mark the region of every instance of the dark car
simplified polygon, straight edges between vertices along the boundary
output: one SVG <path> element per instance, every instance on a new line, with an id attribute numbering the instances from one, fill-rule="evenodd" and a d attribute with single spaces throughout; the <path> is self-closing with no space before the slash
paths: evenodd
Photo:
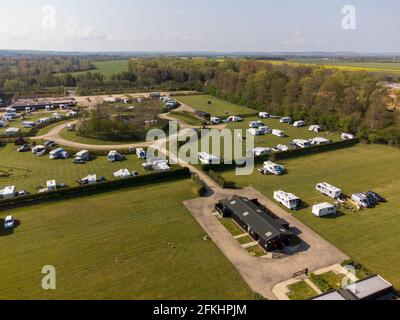
<path id="1" fill-rule="evenodd" d="M 31 151 L 31 148 L 29 144 L 24 144 L 16 150 L 19 152 L 26 152 Z"/>
<path id="2" fill-rule="evenodd" d="M 368 197 L 374 198 L 377 202 L 386 202 L 386 199 L 381 196 L 375 192 L 371 191 L 369 191 L 366 193 Z"/>
<path id="3" fill-rule="evenodd" d="M 87 162 L 82 159 L 76 159 L 72 162 L 75 164 L 84 164 Z"/>
<path id="4" fill-rule="evenodd" d="M 371 205 L 372 207 L 377 205 L 379 201 L 378 201 L 373 197 L 369 195 L 367 194 L 369 193 L 362 193 L 368 200 L 368 201 Z"/>
<path id="5" fill-rule="evenodd" d="M 51 140 L 46 142 L 45 141 L 44 146 L 49 147 L 55 147 L 56 145 L 57 144 L 53 141 Z"/>

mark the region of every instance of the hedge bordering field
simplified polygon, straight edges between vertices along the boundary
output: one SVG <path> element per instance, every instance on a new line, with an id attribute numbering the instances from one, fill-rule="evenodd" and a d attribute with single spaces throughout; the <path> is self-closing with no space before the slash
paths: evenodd
<path id="1" fill-rule="evenodd" d="M 110 191 L 128 187 L 132 187 L 141 186 L 157 182 L 170 181 L 188 178 L 191 176 L 188 168 L 178 168 L 167 172 L 157 173 L 117 180 L 103 182 L 91 185 L 79 186 L 67 188 L 45 193 L 37 194 L 33 194 L 21 197 L 17 197 L 12 199 L 0 200 L 0 208 L 6 208 L 18 206 L 29 205 L 51 200 L 69 197 L 85 195 Z"/>

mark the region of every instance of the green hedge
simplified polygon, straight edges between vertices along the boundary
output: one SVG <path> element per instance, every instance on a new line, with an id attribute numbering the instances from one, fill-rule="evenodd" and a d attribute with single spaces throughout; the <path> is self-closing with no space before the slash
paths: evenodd
<path id="1" fill-rule="evenodd" d="M 329 284 L 321 277 L 313 273 L 311 273 L 309 277 L 310 280 L 324 293 L 334 290 L 334 288 Z"/>
<path id="2" fill-rule="evenodd" d="M 236 189 L 236 183 L 232 181 L 226 181 L 219 173 L 212 170 L 211 170 L 207 172 L 209 176 L 223 188 L 230 189 Z"/>
<path id="3" fill-rule="evenodd" d="M 192 179 L 194 182 L 196 186 L 196 193 L 201 197 L 202 197 L 206 194 L 207 190 L 207 186 L 204 181 L 203 182 L 197 174 L 192 174 Z"/>
<path id="4" fill-rule="evenodd" d="M 21 197 L 17 197 L 12 199 L 0 200 L 0 208 L 6 208 L 24 205 L 29 205 L 55 199 L 78 196 L 89 194 L 93 194 L 102 192 L 106 192 L 122 188 L 140 186 L 150 184 L 157 182 L 176 180 L 190 178 L 190 171 L 186 168 L 179 168 L 166 172 L 156 173 L 140 176 L 110 181 L 103 182 L 91 185 L 79 186 L 62 189 L 56 191 L 44 193 L 33 194 Z"/>

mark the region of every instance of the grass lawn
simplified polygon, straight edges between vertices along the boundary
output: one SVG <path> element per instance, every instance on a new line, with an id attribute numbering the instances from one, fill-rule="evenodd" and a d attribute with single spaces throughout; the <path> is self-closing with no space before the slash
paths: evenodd
<path id="1" fill-rule="evenodd" d="M 249 236 L 243 236 L 245 237 L 238 238 L 237 241 L 242 245 L 247 244 L 255 241 Z"/>
<path id="2" fill-rule="evenodd" d="M 92 63 L 96 66 L 96 70 L 84 71 L 80 72 L 82 71 L 72 73 L 73 76 L 78 76 L 90 72 L 94 73 L 97 72 L 101 73 L 106 77 L 126 71 L 128 71 L 128 66 L 129 60 L 111 60 L 107 61 L 96 61 Z"/>
<path id="3" fill-rule="evenodd" d="M 228 102 L 210 95 L 195 95 L 191 96 L 177 96 L 176 99 L 182 103 L 192 107 L 199 110 L 209 113 L 213 116 L 224 116 L 244 114 L 254 114 L 256 111 L 252 109 L 234 104 Z M 207 104 L 211 100 L 213 104 Z"/>
<path id="4" fill-rule="evenodd" d="M 266 254 L 264 250 L 258 245 L 255 246 L 253 246 L 245 249 L 250 253 L 254 253 L 256 257 L 260 257 L 265 255 Z"/>
<path id="5" fill-rule="evenodd" d="M 290 300 L 307 300 L 312 298 L 318 295 L 318 293 L 313 290 L 305 281 L 302 281 L 298 282 L 288 286 L 288 287 L 291 291 L 291 292 L 287 294 Z"/>
<path id="6" fill-rule="evenodd" d="M 116 191 L 104 194 L 66 200 L 61 202 L 52 202 L 0 213 L 2 218 L 11 212 L 21 223 L 12 234 L 0 236 L 0 274 L 0 299 L 254 299 L 253 294 L 230 263 L 212 242 L 203 240 L 205 233 L 182 204 L 183 200 L 193 197 L 190 180 L 178 181 Z M 46 264 L 56 267 L 57 289 L 53 291 L 46 291 L 41 288 L 42 275 L 41 270 Z"/>
<path id="7" fill-rule="evenodd" d="M 345 276 L 342 274 L 338 274 L 332 271 L 329 271 L 329 272 L 319 275 L 322 278 L 332 287 L 336 289 L 341 289 L 342 285 L 342 281 Z"/>
<path id="8" fill-rule="evenodd" d="M 218 220 L 225 226 L 225 227 L 233 236 L 237 236 L 245 233 L 234 221 L 232 218 L 222 218 Z"/>
<path id="9" fill-rule="evenodd" d="M 69 131 L 65 128 L 60 132 L 60 136 L 65 139 L 70 141 L 79 143 L 83 144 L 98 145 L 116 145 L 133 143 L 137 143 L 139 141 L 113 141 L 103 140 L 85 137 L 76 135 L 74 131 Z"/>
<path id="10" fill-rule="evenodd" d="M 134 155 L 128 155 L 126 161 L 113 163 L 109 162 L 105 156 L 100 157 L 83 165 L 77 165 L 73 164 L 73 159 L 61 160 L 50 160 L 48 154 L 42 157 L 38 157 L 30 152 L 24 153 L 19 153 L 16 151 L 17 147 L 12 144 L 8 144 L 0 150 L 0 170 L 7 172 L 10 175 L 5 177 L 0 176 L 0 189 L 6 186 L 15 185 L 18 190 L 27 190 L 35 193 L 38 186 L 46 186 L 46 181 L 54 179 L 59 183 L 65 183 L 71 186 L 77 186 L 75 181 L 90 174 L 96 174 L 99 176 L 104 176 L 108 179 L 113 179 L 113 173 L 123 168 L 127 168 L 130 171 L 138 171 L 142 176 L 148 172 L 143 170 L 141 166 L 143 162 Z"/>
<path id="11" fill-rule="evenodd" d="M 175 118 L 184 122 L 190 125 L 197 126 L 201 126 L 203 123 L 203 121 L 202 121 L 197 118 L 192 114 L 188 112 L 181 112 L 177 111 L 175 112 L 171 112 L 170 115 Z"/>
<path id="12" fill-rule="evenodd" d="M 263 176 L 257 172 L 250 176 L 236 176 L 234 171 L 226 172 L 221 175 L 230 181 L 236 181 L 239 187 L 243 186 L 252 185 L 271 199 L 275 190 L 282 190 L 294 193 L 310 206 L 292 214 L 350 256 L 372 271 L 380 274 L 389 281 L 393 283 L 396 288 L 400 288 L 400 252 L 398 248 L 400 241 L 400 183 L 400 150 L 382 145 L 358 145 L 353 147 L 329 152 L 292 159 L 279 162 L 287 168 L 288 173 L 283 176 Z M 325 218 L 317 218 L 311 212 L 313 203 L 332 202 L 331 198 L 326 198 L 315 190 L 315 185 L 320 182 L 328 182 L 342 189 L 345 194 L 350 195 L 357 192 L 375 191 L 383 195 L 389 202 L 378 205 L 376 208 L 363 210 L 358 213 L 353 213 L 345 209 L 335 217 Z"/>

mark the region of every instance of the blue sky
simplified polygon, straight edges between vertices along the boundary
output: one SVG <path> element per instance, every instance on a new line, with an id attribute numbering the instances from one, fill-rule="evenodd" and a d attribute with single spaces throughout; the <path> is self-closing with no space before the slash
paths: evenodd
<path id="1" fill-rule="evenodd" d="M 400 10 L 400 0 L 350 0 L 346 1 L 334 0 L 226 0 L 128 0 L 34 0 L 0 0 L 2 16 L 0 23 L 0 49 L 26 49 L 80 51 L 261 51 L 267 52 L 282 51 L 345 51 L 368 52 L 400 52 L 400 42 L 397 34 L 400 27 L 400 19 L 396 16 Z M 352 5 L 356 10 L 356 30 L 344 30 L 341 25 L 343 17 L 341 10 L 344 5 Z"/>

